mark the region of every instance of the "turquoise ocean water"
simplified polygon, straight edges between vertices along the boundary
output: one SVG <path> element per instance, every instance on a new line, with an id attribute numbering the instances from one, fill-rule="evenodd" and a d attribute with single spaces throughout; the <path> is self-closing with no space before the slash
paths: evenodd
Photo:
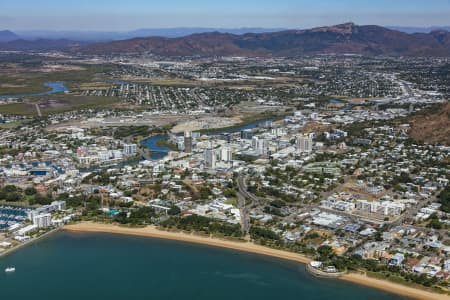
<path id="1" fill-rule="evenodd" d="M 348 300 L 352 299 L 383 300 L 406 299 L 389 293 L 337 280 L 315 278 L 306 272 L 303 265 L 277 259 L 225 249 L 164 240 L 106 234 L 93 234 L 61 232 L 47 238 L 0 259 L 0 299 L 16 300 L 29 299 L 61 300 L 112 299 L 195 299 L 202 300 L 277 299 Z M 9 266 L 17 267 L 15 273 L 4 273 L 4 269 Z"/>

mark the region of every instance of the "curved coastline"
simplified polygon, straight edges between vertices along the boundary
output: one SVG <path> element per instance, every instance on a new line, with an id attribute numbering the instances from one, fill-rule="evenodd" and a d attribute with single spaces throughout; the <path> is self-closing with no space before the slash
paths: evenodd
<path id="1" fill-rule="evenodd" d="M 226 240 L 215 238 L 177 232 L 172 232 L 161 230 L 154 226 L 150 226 L 139 228 L 121 227 L 116 225 L 86 222 L 63 226 L 65 230 L 72 232 L 103 233 L 108 233 L 174 240 L 184 242 L 199 244 L 230 249 L 274 257 L 299 263 L 308 264 L 312 259 L 296 253 L 274 249 L 248 242 L 242 242 Z M 450 296 L 443 294 L 439 294 L 383 280 L 368 277 L 362 274 L 350 273 L 339 277 L 339 279 L 361 285 L 386 291 L 392 293 L 417 299 L 430 300 L 450 300 Z"/>

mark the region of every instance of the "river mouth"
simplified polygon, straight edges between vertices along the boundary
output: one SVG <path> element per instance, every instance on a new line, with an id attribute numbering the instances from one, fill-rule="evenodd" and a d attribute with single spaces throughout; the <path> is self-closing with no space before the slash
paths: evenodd
<path id="1" fill-rule="evenodd" d="M 50 90 L 42 92 L 34 93 L 24 93 L 16 94 L 4 95 L 0 95 L 0 99 L 4 99 L 17 98 L 25 97 L 40 96 L 53 94 L 65 92 L 69 91 L 69 87 L 68 89 L 63 82 L 47 82 L 43 85 L 46 87 L 51 89 Z"/>
<path id="2" fill-rule="evenodd" d="M 156 135 L 142 141 L 141 142 L 142 146 L 143 145 L 151 151 L 150 157 L 152 160 L 156 160 L 161 159 L 168 155 L 168 154 L 171 150 L 170 148 L 166 146 L 158 145 L 158 142 L 162 140 L 166 140 L 170 137 L 166 134 L 162 134 L 160 135 Z"/>

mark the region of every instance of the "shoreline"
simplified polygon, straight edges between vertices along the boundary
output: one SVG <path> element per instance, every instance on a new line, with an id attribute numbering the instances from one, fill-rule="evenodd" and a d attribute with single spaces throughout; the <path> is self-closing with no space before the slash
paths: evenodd
<path id="1" fill-rule="evenodd" d="M 116 225 L 86 222 L 69 225 L 64 226 L 63 230 L 71 232 L 107 233 L 165 239 L 224 248 L 273 257 L 300 263 L 308 264 L 312 259 L 297 253 L 274 249 L 248 242 L 242 242 L 226 240 L 221 239 L 178 232 L 172 232 L 161 230 L 154 226 L 150 226 L 139 228 L 121 227 Z M 450 300 L 450 296 L 431 292 L 383 280 L 372 278 L 365 275 L 353 273 L 349 273 L 338 278 L 338 279 L 364 286 L 381 290 L 395 294 L 410 297 L 414 299 L 431 300 Z"/>
<path id="2" fill-rule="evenodd" d="M 205 245 L 229 249 L 275 257 L 302 263 L 306 264 L 313 260 L 299 254 L 270 248 L 244 241 L 241 242 L 190 234 L 160 230 L 153 226 L 142 227 L 138 228 L 122 227 L 115 225 L 95 223 L 87 222 L 70 225 L 65 225 L 63 230 L 71 232 L 109 233 L 154 238 L 164 239 Z"/>

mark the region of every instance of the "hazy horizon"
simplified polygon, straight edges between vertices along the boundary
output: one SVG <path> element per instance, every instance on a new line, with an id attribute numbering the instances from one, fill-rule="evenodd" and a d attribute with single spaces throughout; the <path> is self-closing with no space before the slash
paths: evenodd
<path id="1" fill-rule="evenodd" d="M 360 25 L 372 24 L 386 26 L 423 27 L 448 26 L 448 15 L 450 15 L 450 1 L 442 0 L 421 1 L 417 0 L 400 0 L 396 1 L 378 0 L 367 3 L 356 0 L 324 0 L 320 1 L 288 0 L 280 0 L 276 2 L 263 0 L 250 0 L 244 1 L 230 0 L 225 3 L 214 3 L 204 0 L 191 1 L 169 0 L 163 2 L 136 0 L 130 0 L 126 2 L 115 0 L 81 0 L 69 3 L 55 0 L 42 0 L 37 3 L 30 0 L 18 0 L 13 2 L 0 0 L 0 28 L 15 31 L 44 30 L 59 31 L 106 31 L 125 32 L 139 29 L 189 28 L 201 27 L 216 28 L 293 28 L 297 29 L 338 24 L 351 21 Z"/>
<path id="2" fill-rule="evenodd" d="M 389 25 L 371 24 L 361 24 L 353 22 L 350 20 L 346 22 L 331 24 L 326 24 L 309 27 L 296 28 L 292 27 L 273 27 L 253 26 L 231 27 L 220 27 L 198 26 L 184 26 L 162 27 L 143 27 L 135 28 L 127 30 L 108 30 L 86 29 L 68 29 L 64 30 L 54 29 L 22 29 L 15 30 L 8 28 L 0 28 L 0 30 L 9 30 L 15 32 L 58 32 L 62 33 L 67 32 L 84 32 L 88 33 L 90 32 L 109 33 L 107 32 L 116 33 L 126 33 L 143 30 L 167 30 L 174 29 L 172 30 L 181 29 L 206 29 L 229 30 L 243 30 L 247 29 L 270 30 L 297 30 L 308 29 L 316 27 L 327 26 L 331 26 L 343 24 L 348 23 L 353 23 L 360 26 L 370 25 L 374 25 L 381 26 L 388 28 L 409 28 L 426 29 L 437 28 L 450 27 L 450 21 L 448 24 L 438 25 L 414 26 L 405 26 L 394 24 Z"/>

